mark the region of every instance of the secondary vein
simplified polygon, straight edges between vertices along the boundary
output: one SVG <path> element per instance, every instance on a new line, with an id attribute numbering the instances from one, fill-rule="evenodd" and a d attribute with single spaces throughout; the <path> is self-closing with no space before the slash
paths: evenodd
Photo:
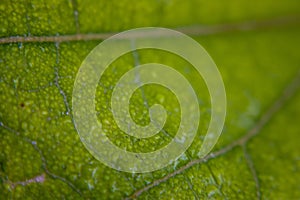
<path id="1" fill-rule="evenodd" d="M 275 115 L 285 104 L 298 90 L 300 86 L 300 69 L 298 73 L 292 82 L 285 88 L 280 96 L 261 117 L 253 128 L 252 128 L 243 136 L 237 140 L 229 144 L 221 149 L 216 151 L 209 154 L 205 157 L 192 160 L 185 165 L 169 174 L 161 178 L 156 180 L 142 188 L 137 190 L 130 196 L 124 199 L 133 199 L 139 197 L 143 193 L 160 184 L 179 174 L 193 166 L 197 164 L 203 163 L 220 156 L 225 154 L 229 152 L 233 149 L 238 146 L 243 146 L 250 140 L 260 132 L 261 130 Z"/>

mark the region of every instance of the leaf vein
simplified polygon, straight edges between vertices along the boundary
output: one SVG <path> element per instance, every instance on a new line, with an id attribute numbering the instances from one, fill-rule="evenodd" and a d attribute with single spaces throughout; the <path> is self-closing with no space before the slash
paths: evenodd
<path id="1" fill-rule="evenodd" d="M 238 23 L 230 23 L 210 25 L 201 25 L 197 24 L 191 26 L 174 28 L 176 30 L 191 36 L 211 35 L 230 32 L 240 31 L 244 32 L 254 30 L 269 29 L 273 28 L 286 26 L 299 25 L 300 21 L 300 15 L 293 15 L 291 16 L 285 16 L 277 17 L 272 19 L 257 21 L 246 21 Z M 0 38 L 0 44 L 17 43 L 23 43 L 46 42 L 58 42 L 85 41 L 92 41 L 103 40 L 118 33 L 114 32 L 93 33 L 89 33 L 85 34 L 77 32 L 76 34 L 66 35 L 57 35 L 27 36 L 14 36 L 4 37 Z M 150 35 L 146 35 L 146 37 L 152 37 Z M 145 37 L 145 36 L 141 35 L 140 37 Z"/>
<path id="2" fill-rule="evenodd" d="M 133 192 L 131 196 L 126 197 L 125 199 L 133 199 L 139 197 L 143 193 L 160 184 L 181 173 L 195 165 L 200 164 L 221 156 L 229 152 L 238 146 L 242 146 L 242 147 L 261 131 L 264 127 L 275 115 L 298 90 L 300 86 L 300 69 L 298 73 L 292 82 L 288 84 L 279 97 L 269 108 L 261 117 L 255 125 L 245 135 L 222 148 L 209 154 L 205 157 L 192 160 L 180 168 L 165 176 L 161 178 L 155 180 L 151 183 L 142 188 L 139 189 Z"/>

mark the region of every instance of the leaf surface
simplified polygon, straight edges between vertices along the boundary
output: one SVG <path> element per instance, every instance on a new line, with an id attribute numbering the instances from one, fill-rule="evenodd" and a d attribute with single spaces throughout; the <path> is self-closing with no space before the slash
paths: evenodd
<path id="1" fill-rule="evenodd" d="M 222 3 L 214 1 L 138 1 L 134 3 L 127 1 L 35 1 L 5 1 L 0 2 L 0 71 L 0 174 L 1 178 L 0 195 L 3 199 L 12 198 L 64 198 L 121 199 L 126 198 L 159 199 L 242 199 L 296 199 L 300 198 L 300 163 L 298 122 L 300 111 L 300 94 L 298 88 L 300 84 L 299 65 L 300 61 L 299 52 L 300 37 L 299 18 L 300 5 L 298 1 L 227 1 Z M 178 126 L 179 115 L 175 112 L 179 105 L 174 95 L 169 91 L 158 86 L 144 87 L 133 95 L 131 102 L 131 114 L 136 122 L 143 125 L 149 123 L 148 109 L 145 104 L 161 103 L 171 114 L 164 129 L 155 137 L 145 140 L 138 140 L 127 136 L 118 129 L 109 110 L 109 99 L 113 87 L 123 73 L 137 65 L 154 61 L 166 64 L 182 71 L 194 85 L 201 101 L 201 120 L 198 138 L 181 158 L 164 169 L 152 173 L 132 174 L 113 170 L 95 159 L 83 146 L 74 127 L 72 116 L 72 91 L 76 75 L 81 63 L 91 50 L 111 33 L 141 26 L 160 26 L 179 29 L 191 34 L 209 53 L 216 63 L 223 77 L 228 99 L 227 116 L 223 133 L 213 151 L 204 159 L 198 158 L 197 154 L 209 120 L 210 105 L 207 91 L 201 77 L 197 76 L 189 64 L 181 59 L 169 53 L 146 50 L 138 51 L 123 56 L 114 62 L 99 83 L 96 94 L 98 118 L 103 123 L 109 138 L 117 145 L 132 151 L 149 152 L 168 144 Z"/>

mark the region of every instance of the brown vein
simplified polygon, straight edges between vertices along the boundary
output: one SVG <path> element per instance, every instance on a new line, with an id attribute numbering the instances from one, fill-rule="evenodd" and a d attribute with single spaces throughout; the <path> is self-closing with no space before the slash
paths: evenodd
<path id="1" fill-rule="evenodd" d="M 261 130 L 274 116 L 285 104 L 297 91 L 300 85 L 300 70 L 294 80 L 285 88 L 280 96 L 270 107 L 261 117 L 253 128 L 249 130 L 246 134 L 237 140 L 229 144 L 221 149 L 211 153 L 206 156 L 206 157 L 193 160 L 189 162 L 185 165 L 171 173 L 161 178 L 156 180 L 142 188 L 137 190 L 130 196 L 124 199 L 133 199 L 139 197 L 143 193 L 160 184 L 179 174 L 193 166 L 197 164 L 203 163 L 227 153 L 233 149 L 238 146 L 245 146 L 248 141 L 258 134 Z"/>
<path id="2" fill-rule="evenodd" d="M 281 27 L 291 25 L 300 25 L 300 15 L 289 16 L 279 17 L 271 19 L 259 21 L 248 21 L 237 23 L 232 23 L 212 25 L 197 25 L 186 27 L 180 27 L 175 29 L 188 35 L 195 36 L 206 35 L 210 35 L 214 34 L 231 32 L 238 31 L 245 31 L 266 29 L 270 28 Z M 0 44 L 15 43 L 41 42 L 60 42 L 83 41 L 102 40 L 107 38 L 117 33 L 116 31 L 111 33 L 92 33 L 84 34 L 78 33 L 70 35 L 31 36 L 12 36 L 0 38 Z M 146 37 L 151 37 L 151 35 L 146 35 Z M 145 37 L 142 34 L 141 37 Z"/>

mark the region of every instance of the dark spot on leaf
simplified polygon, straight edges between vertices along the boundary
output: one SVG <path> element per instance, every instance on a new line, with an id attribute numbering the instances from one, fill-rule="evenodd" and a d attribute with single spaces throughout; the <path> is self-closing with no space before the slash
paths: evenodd
<path id="1" fill-rule="evenodd" d="M 5 165 L 2 160 L 1 162 L 0 160 L 0 171 L 5 172 L 5 166 L 3 165 Z"/>

